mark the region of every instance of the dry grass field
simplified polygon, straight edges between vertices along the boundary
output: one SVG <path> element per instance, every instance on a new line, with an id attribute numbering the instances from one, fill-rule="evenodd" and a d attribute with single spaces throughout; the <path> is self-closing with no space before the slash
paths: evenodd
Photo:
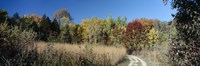
<path id="1" fill-rule="evenodd" d="M 37 48 L 37 52 L 41 53 L 45 52 L 45 50 L 49 47 L 47 46 L 51 44 L 51 49 L 54 50 L 59 53 L 67 53 L 71 55 L 69 56 L 75 56 L 72 58 L 76 58 L 79 59 L 80 57 L 80 56 L 85 58 L 89 58 L 92 63 L 99 65 L 115 65 L 119 63 L 120 61 L 124 60 L 124 59 L 126 55 L 126 49 L 123 47 L 119 47 L 117 48 L 112 46 L 96 45 L 89 46 L 88 44 L 82 44 L 78 45 L 74 44 L 69 44 L 53 43 L 37 42 L 36 41 L 35 45 Z M 75 60 L 74 62 L 76 62 Z"/>

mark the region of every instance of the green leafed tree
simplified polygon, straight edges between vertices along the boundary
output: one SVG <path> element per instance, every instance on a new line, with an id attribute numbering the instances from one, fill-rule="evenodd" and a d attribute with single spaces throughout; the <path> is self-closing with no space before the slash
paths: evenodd
<path id="1" fill-rule="evenodd" d="M 176 37 L 172 39 L 170 54 L 171 60 L 170 60 L 173 66 L 198 66 L 200 65 L 199 61 L 200 63 L 200 40 L 199 42 L 200 38 L 200 17 L 200 0 L 172 0 L 172 8 L 176 9 L 177 11 L 177 13 L 173 15 L 174 17 L 174 24 L 177 31 L 177 35 Z M 166 0 L 165 0 L 163 1 L 168 1 Z"/>
<path id="2" fill-rule="evenodd" d="M 34 22 L 33 17 L 29 15 L 26 15 L 21 18 L 21 22 L 19 23 L 22 30 L 29 29 L 29 26 Z"/>
<path id="3" fill-rule="evenodd" d="M 127 19 L 126 17 L 122 18 L 120 16 L 118 17 L 117 18 L 115 22 L 116 22 L 116 26 L 117 24 L 119 28 L 125 28 Z"/>
<path id="4" fill-rule="evenodd" d="M 60 24 L 60 32 L 61 30 L 60 37 L 62 42 L 65 42 L 70 43 L 71 41 L 71 36 L 69 30 L 69 26 L 68 21 L 69 23 L 69 18 L 64 16 L 65 17 L 60 18 L 60 22 L 61 20 L 62 24 Z"/>
<path id="5" fill-rule="evenodd" d="M 78 25 L 74 23 L 70 23 L 69 26 L 69 31 L 71 38 L 71 42 L 69 43 L 79 43 L 81 38 L 80 36 L 79 38 L 78 32 L 78 28 L 79 26 Z"/>

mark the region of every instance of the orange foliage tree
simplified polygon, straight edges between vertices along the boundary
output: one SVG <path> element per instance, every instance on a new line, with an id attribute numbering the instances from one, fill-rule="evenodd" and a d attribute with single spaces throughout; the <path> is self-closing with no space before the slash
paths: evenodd
<path id="1" fill-rule="evenodd" d="M 126 27 L 126 32 L 125 37 L 124 37 L 126 42 L 125 45 L 128 49 L 129 53 L 130 53 L 134 50 L 141 50 L 141 48 L 145 46 L 146 41 L 144 40 L 148 39 L 146 37 L 146 31 L 145 33 L 146 28 L 140 21 L 136 20 L 133 21 L 129 23 L 128 24 Z"/>

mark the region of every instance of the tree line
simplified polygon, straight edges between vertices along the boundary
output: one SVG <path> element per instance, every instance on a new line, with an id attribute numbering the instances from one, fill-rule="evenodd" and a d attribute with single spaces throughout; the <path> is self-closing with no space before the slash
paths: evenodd
<path id="1" fill-rule="evenodd" d="M 103 19 L 95 17 L 91 18 L 83 19 L 81 23 L 82 24 L 76 24 L 71 17 L 69 12 L 65 9 L 59 9 L 54 15 L 52 20 L 47 16 L 46 15 L 40 16 L 35 14 L 27 15 L 20 17 L 18 13 L 15 13 L 12 17 L 8 16 L 8 14 L 6 10 L 0 10 L 0 16 L 1 20 L 0 23 L 2 23 L 7 22 L 10 27 L 11 28 L 15 26 L 19 27 L 21 31 L 22 30 L 33 30 L 37 34 L 35 38 L 35 40 L 43 41 L 56 42 L 61 42 L 74 44 L 77 43 L 81 43 L 86 42 L 90 44 L 101 44 L 119 46 L 124 46 L 131 50 L 140 50 L 145 47 L 150 47 L 159 42 L 159 39 L 165 39 L 169 37 L 164 36 L 164 34 L 166 35 L 169 31 L 169 26 L 168 22 L 162 22 L 156 19 L 146 19 L 148 18 L 135 19 L 131 22 L 127 22 L 127 18 L 125 17 L 118 17 L 115 19 L 110 16 L 106 19 Z"/>

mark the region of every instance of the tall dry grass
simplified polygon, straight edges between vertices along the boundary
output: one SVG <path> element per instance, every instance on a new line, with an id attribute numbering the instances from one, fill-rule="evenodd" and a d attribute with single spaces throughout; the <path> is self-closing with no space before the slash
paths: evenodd
<path id="1" fill-rule="evenodd" d="M 150 49 L 144 49 L 139 52 L 135 53 L 136 55 L 142 57 L 143 60 L 144 58 L 146 62 L 150 62 L 148 63 L 152 65 L 150 66 L 170 66 L 169 60 L 169 56 L 168 51 L 169 53 L 169 49 L 168 45 L 169 47 L 169 42 L 165 42 L 167 41 L 163 42 L 161 43 L 163 44 L 159 44 L 153 45 L 155 46 Z"/>
<path id="2" fill-rule="evenodd" d="M 54 43 L 49 43 L 41 42 L 37 42 L 35 46 L 36 47 L 38 48 L 36 49 L 38 53 L 43 53 L 47 49 L 49 44 L 52 44 L 52 48 L 50 49 L 57 51 L 59 53 L 66 53 L 71 54 L 69 55 L 74 57 L 71 57 L 77 59 L 72 62 L 76 62 L 75 64 L 81 60 L 80 58 L 85 58 L 89 61 L 91 61 L 88 63 L 92 63 L 90 64 L 101 66 L 101 65 L 105 66 L 109 66 L 112 65 L 110 66 L 116 65 L 116 64 L 124 59 L 126 55 L 126 49 L 123 47 L 119 47 L 117 48 L 112 46 L 98 45 L 81 44 L 78 45 L 74 44 L 70 44 Z"/>

